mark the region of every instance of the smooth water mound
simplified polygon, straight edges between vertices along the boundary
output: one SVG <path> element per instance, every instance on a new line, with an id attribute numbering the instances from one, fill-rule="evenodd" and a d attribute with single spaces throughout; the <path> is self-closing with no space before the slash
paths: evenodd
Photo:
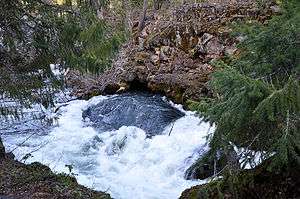
<path id="1" fill-rule="evenodd" d="M 178 110 L 162 99 L 162 96 L 143 93 L 126 93 L 109 98 L 102 101 L 97 104 L 90 107 L 82 113 L 83 118 L 88 118 L 92 123 L 92 125 L 102 132 L 105 131 L 116 130 L 123 126 L 134 126 L 143 129 L 147 134 L 147 136 L 151 136 L 156 135 L 162 133 L 166 126 L 185 115 L 182 111 Z"/>

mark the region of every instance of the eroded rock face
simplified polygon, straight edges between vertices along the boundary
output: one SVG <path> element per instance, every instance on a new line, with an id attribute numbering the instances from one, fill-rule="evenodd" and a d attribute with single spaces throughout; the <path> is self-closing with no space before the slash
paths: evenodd
<path id="1" fill-rule="evenodd" d="M 184 113 L 173 107 L 168 103 L 164 101 L 160 95 L 155 95 L 144 93 L 123 93 L 125 94 L 118 95 L 105 100 L 89 108 L 83 112 L 83 118 L 87 118 L 91 121 L 93 126 L 101 132 L 106 131 L 114 130 L 118 129 L 123 126 L 133 126 L 138 127 L 142 129 L 146 132 L 147 136 L 153 136 L 162 133 L 166 126 L 170 124 L 179 118 L 185 115 Z"/>
<path id="2" fill-rule="evenodd" d="M 112 68 L 98 77 L 96 83 L 78 95 L 90 95 L 93 93 L 112 93 L 117 92 L 121 87 L 123 91 L 135 86 L 132 84 L 140 83 L 145 85 L 150 91 L 159 92 L 171 98 L 176 102 L 181 103 L 188 99 L 192 99 L 196 100 L 204 96 L 212 95 L 206 85 L 210 75 L 214 69 L 210 62 L 226 55 L 233 55 L 237 54 L 236 44 L 239 42 L 239 38 L 234 39 L 229 36 L 231 30 L 228 25 L 233 21 L 250 20 L 256 20 L 263 22 L 278 11 L 271 6 L 275 6 L 270 2 L 264 9 L 258 7 L 252 0 L 247 1 L 223 1 L 223 3 L 205 3 L 185 4 L 178 8 L 165 11 L 157 16 L 148 13 L 148 18 L 144 29 L 140 35 L 124 45 L 114 63 Z"/>

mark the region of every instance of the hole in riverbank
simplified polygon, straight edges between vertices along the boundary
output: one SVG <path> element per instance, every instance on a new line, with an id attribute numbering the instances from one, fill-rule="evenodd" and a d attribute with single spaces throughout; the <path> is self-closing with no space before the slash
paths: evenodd
<path id="1" fill-rule="evenodd" d="M 142 82 L 137 79 L 134 79 L 133 81 L 128 84 L 130 84 L 129 91 L 141 91 L 154 93 L 148 88 L 147 83 L 148 82 Z"/>

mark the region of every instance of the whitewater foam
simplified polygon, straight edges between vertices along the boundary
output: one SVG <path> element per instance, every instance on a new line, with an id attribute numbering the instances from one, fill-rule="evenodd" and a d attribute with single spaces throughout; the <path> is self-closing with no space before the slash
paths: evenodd
<path id="1" fill-rule="evenodd" d="M 41 136 L 35 136 L 28 140 L 26 144 L 18 147 L 15 152 L 18 159 L 22 159 L 25 154 L 30 153 L 34 156 L 26 161 L 31 162 L 38 161 L 49 166 L 53 171 L 70 173 L 66 165 L 73 165 L 72 173 L 74 173 L 79 183 L 97 190 L 106 191 L 111 194 L 113 198 L 122 199 L 167 199 L 178 198 L 181 192 L 185 189 L 197 184 L 201 184 L 201 181 L 189 181 L 184 179 L 184 174 L 187 168 L 202 154 L 207 150 L 206 141 L 205 137 L 211 130 L 209 124 L 203 122 L 191 112 L 185 112 L 187 115 L 179 119 L 165 129 L 163 134 L 148 138 L 143 130 L 133 126 L 124 126 L 117 130 L 100 133 L 90 126 L 88 121 L 82 120 L 82 111 L 86 109 L 90 106 L 98 103 L 107 97 L 100 96 L 92 98 L 88 101 L 80 100 L 73 101 L 67 106 L 61 108 L 57 126 L 51 130 L 48 134 Z M 8 148 L 12 148 L 16 146 L 20 140 L 11 138 L 4 141 Z"/>

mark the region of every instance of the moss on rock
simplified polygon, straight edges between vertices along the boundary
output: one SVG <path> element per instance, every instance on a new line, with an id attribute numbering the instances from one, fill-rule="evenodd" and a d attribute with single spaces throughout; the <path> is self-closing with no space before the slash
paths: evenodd
<path id="1" fill-rule="evenodd" d="M 37 162 L 27 165 L 19 162 L 2 154 L 2 157 L 0 157 L 0 198 L 4 197 L 16 199 L 86 199 L 110 199 L 111 197 L 106 193 L 89 189 L 81 185 L 79 185 L 74 177 L 66 174 L 56 174 L 51 171 L 50 168 Z M 0 146 L 3 146 L 1 140 L 0 141 Z M 1 152 L 4 152 L 4 146 L 3 149 Z"/>

